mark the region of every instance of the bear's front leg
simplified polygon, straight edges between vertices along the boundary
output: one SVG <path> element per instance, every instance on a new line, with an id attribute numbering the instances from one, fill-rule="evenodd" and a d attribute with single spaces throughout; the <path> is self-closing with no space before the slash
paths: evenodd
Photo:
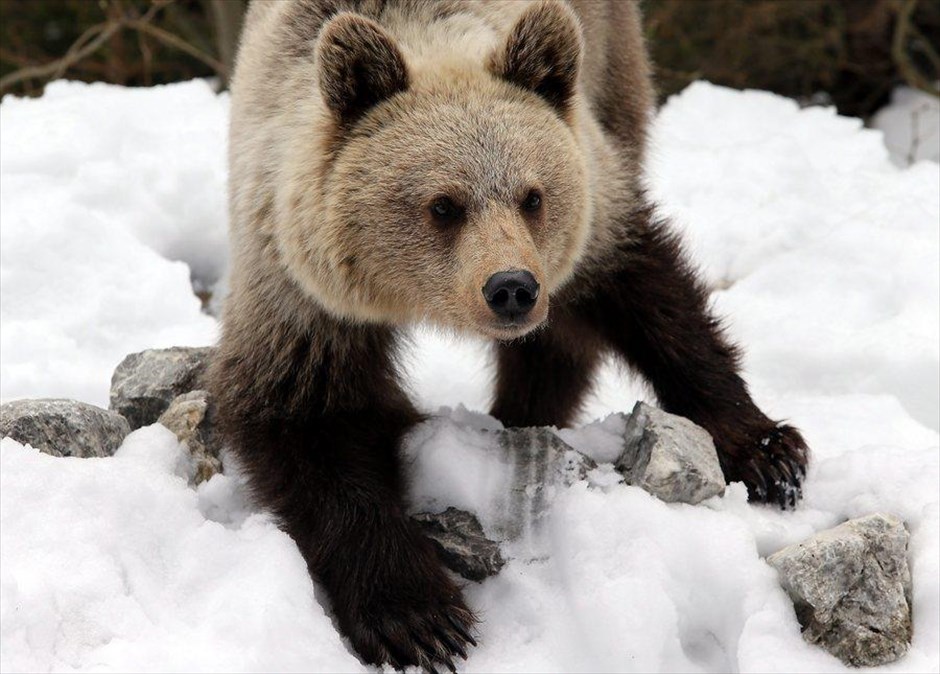
<path id="1" fill-rule="evenodd" d="M 683 256 L 678 240 L 663 224 L 653 221 L 649 207 L 638 212 L 630 221 L 630 238 L 619 246 L 615 263 L 595 280 L 592 298 L 579 304 L 583 315 L 633 367 L 650 381 L 662 406 L 668 411 L 689 418 L 712 433 L 726 480 L 745 482 L 751 500 L 776 503 L 787 509 L 799 500 L 808 457 L 807 446 L 797 429 L 772 421 L 755 406 L 740 375 L 737 351 L 724 337 L 717 320 L 707 311 L 707 292 Z"/>
<path id="2" fill-rule="evenodd" d="M 370 664 L 390 663 L 397 668 L 417 666 L 433 671 L 436 662 L 453 670 L 453 656 L 465 656 L 475 621 L 458 588 L 444 570 L 433 547 L 405 514 L 399 450 L 401 438 L 421 418 L 399 388 L 389 352 L 391 338 L 364 327 L 348 327 L 322 335 L 316 329 L 296 335 L 281 326 L 269 332 L 248 329 L 242 333 L 230 323 L 212 368 L 212 389 L 217 401 L 217 419 L 225 439 L 247 473 L 253 495 L 278 517 L 280 525 L 296 542 L 313 577 L 327 590 L 340 628 L 358 654 Z"/>
<path id="3" fill-rule="evenodd" d="M 579 411 L 584 398 L 590 390 L 605 347 L 593 332 L 562 308 L 552 308 L 547 326 L 512 342 L 498 342 L 494 345 L 497 369 L 495 396 L 490 413 L 508 427 L 541 426 L 565 427 L 571 424 Z"/>

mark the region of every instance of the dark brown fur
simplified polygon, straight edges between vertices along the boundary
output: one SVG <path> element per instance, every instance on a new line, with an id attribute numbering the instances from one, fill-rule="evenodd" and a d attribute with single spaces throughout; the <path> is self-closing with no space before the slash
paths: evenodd
<path id="1" fill-rule="evenodd" d="M 489 68 L 498 76 L 524 89 L 530 90 L 540 95 L 563 114 L 567 114 L 575 91 L 582 50 L 581 39 L 579 34 L 563 12 L 557 10 L 557 17 L 553 17 L 551 23 L 547 24 L 544 16 L 535 17 L 532 13 L 525 15 L 513 29 L 502 49 L 494 53 Z M 551 40 L 545 40 L 545 32 L 557 33 L 563 37 Z M 553 7 L 558 10 L 562 7 Z"/>
<path id="2" fill-rule="evenodd" d="M 402 435 L 422 418 L 399 387 L 394 358 L 396 335 L 385 328 L 346 325 L 322 315 L 315 330 L 307 334 L 275 319 L 257 334 L 250 360 L 226 348 L 225 340 L 213 368 L 219 426 L 247 472 L 254 496 L 278 517 L 283 528 L 297 543 L 312 573 L 329 592 L 339 627 L 367 661 L 428 667 L 463 654 L 474 620 L 457 587 L 441 567 L 436 551 L 406 516 L 401 495 L 404 491 L 398 454 Z"/>
<path id="3" fill-rule="evenodd" d="M 770 420 L 755 406 L 739 373 L 738 351 L 724 336 L 719 324 L 707 308 L 708 293 L 692 269 L 677 238 L 664 223 L 654 220 L 653 207 L 646 205 L 625 216 L 637 237 L 619 249 L 617 265 L 568 288 L 571 299 L 560 298 L 559 317 L 551 313 L 547 330 L 511 343 L 498 345 L 498 391 L 491 413 L 511 425 L 565 425 L 575 417 L 600 357 L 612 350 L 650 382 L 664 410 L 689 418 L 709 431 L 714 438 L 726 480 L 745 482 L 751 498 L 793 508 L 799 498 L 807 457 L 806 445 L 797 429 Z"/>
<path id="4" fill-rule="evenodd" d="M 313 575 L 328 592 L 340 628 L 366 662 L 433 668 L 465 653 L 476 620 L 430 546 L 405 517 L 400 452 L 402 437 L 422 418 L 401 388 L 396 359 L 399 326 L 425 314 L 456 329 L 491 330 L 479 291 L 491 265 L 528 266 L 542 276 L 544 326 L 513 341 L 497 341 L 497 388 L 492 413 L 508 425 L 566 425 L 572 423 L 603 356 L 612 351 L 650 381 L 663 408 L 691 419 L 712 432 L 727 480 L 744 480 L 752 499 L 792 506 L 798 496 L 808 452 L 797 430 L 768 419 L 754 404 L 739 373 L 738 355 L 707 308 L 707 295 L 666 224 L 658 221 L 639 184 L 652 91 L 637 10 L 631 3 L 570 0 L 582 30 L 566 5 L 534 4 L 514 26 L 499 24 L 525 5 L 421 0 L 297 0 L 252 4 L 233 88 L 230 185 L 235 259 L 220 348 L 210 371 L 220 430 L 244 467 L 257 500 L 271 510 L 298 545 Z M 507 38 L 486 60 L 486 74 L 450 55 L 443 76 L 408 64 L 381 21 L 393 20 L 413 50 L 415 37 L 400 18 L 411 13 L 430 25 L 460 12 Z M 421 189 L 433 197 L 442 173 L 459 181 L 468 214 L 461 227 L 443 233 L 422 222 Z M 517 215 L 514 189 L 524 185 L 525 163 L 536 164 L 549 206 L 537 219 Z M 592 148 L 591 166 L 556 160 L 577 146 L 564 123 Z M 589 223 L 583 187 L 588 167 L 599 177 Z M 433 135 L 418 157 L 407 154 L 418 134 Z M 399 132 L 378 148 L 370 139 L 391 128 Z M 437 105 L 465 116 L 436 118 Z M 504 118 L 490 119 L 491 102 L 500 105 Z"/>

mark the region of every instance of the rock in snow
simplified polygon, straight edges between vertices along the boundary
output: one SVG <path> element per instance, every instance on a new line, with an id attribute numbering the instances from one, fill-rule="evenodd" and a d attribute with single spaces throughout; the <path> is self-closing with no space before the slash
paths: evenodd
<path id="1" fill-rule="evenodd" d="M 911 638 L 911 578 L 906 559 L 908 534 L 902 522 L 891 516 L 878 514 L 851 521 L 774 554 L 767 560 L 780 573 L 782 584 L 793 600 L 805 637 L 855 667 L 893 662 L 907 651 Z M 193 457 L 190 483 L 198 485 L 222 470 L 219 454 L 220 447 L 212 428 L 213 409 L 208 392 L 198 387 L 212 349 L 179 347 L 129 354 L 113 373 L 110 411 L 70 400 L 22 400 L 1 405 L 0 428 L 3 434 L 57 456 L 110 456 L 131 430 L 157 421 L 173 432 Z M 638 402 L 626 422 L 623 438 L 624 451 L 614 464 L 628 484 L 637 486 L 667 502 L 697 503 L 724 492 L 725 484 L 712 438 L 707 432 L 690 421 Z M 513 511 L 530 514 L 545 511 L 546 490 L 583 480 L 598 464 L 563 441 L 552 429 L 535 427 L 494 430 L 499 447 L 515 466 L 512 486 Z M 476 515 L 450 506 L 441 513 L 420 513 L 412 517 L 437 548 L 446 567 L 474 582 L 498 574 L 505 563 L 498 543 L 486 537 Z"/>
<path id="2" fill-rule="evenodd" d="M 639 401 L 628 419 L 624 435 L 625 450 L 615 464 L 628 484 L 639 486 L 664 501 L 696 504 L 707 498 L 724 493 L 725 483 L 713 441 L 708 432 L 684 418 L 661 411 Z"/>
<path id="3" fill-rule="evenodd" d="M 196 390 L 178 396 L 173 399 L 166 411 L 159 417 L 158 422 L 173 432 L 179 441 L 186 446 L 193 460 L 193 472 L 190 478 L 190 482 L 197 485 L 223 470 L 219 457 L 220 445 L 213 431 L 212 421 L 213 411 L 207 390 Z"/>
<path id="4" fill-rule="evenodd" d="M 119 364 L 112 375 L 110 397 L 110 409 L 117 412 L 126 418 L 132 430 L 154 423 L 178 395 L 201 388 L 200 379 L 206 368 L 212 348 L 173 347 L 167 349 L 149 350 L 129 355 Z"/>
<path id="5" fill-rule="evenodd" d="M 451 507 L 440 513 L 422 513 L 411 516 L 413 520 L 418 523 L 424 533 L 436 546 L 443 562 L 449 569 L 470 580 L 481 581 L 498 573 L 505 563 L 501 555 L 499 544 L 486 537 L 477 518 L 471 513 Z"/>
<path id="6" fill-rule="evenodd" d="M 18 400 L 0 405 L 0 437 L 9 437 L 54 456 L 95 457 L 110 456 L 116 451 L 130 431 L 128 423 L 121 415 L 83 402 L 61 399 L 35 399 L 31 400 Z"/>
<path id="7" fill-rule="evenodd" d="M 501 540 L 517 540 L 532 532 L 531 528 L 548 513 L 555 494 L 561 489 L 583 479 L 589 471 L 596 467 L 596 463 L 589 457 L 575 450 L 557 435 L 550 427 L 517 427 L 483 432 L 485 437 L 491 434 L 495 440 L 495 454 L 504 465 L 511 466 L 510 478 L 504 486 L 506 500 L 500 523 L 493 529 Z"/>
<path id="8" fill-rule="evenodd" d="M 848 521 L 798 544 L 783 549 L 768 558 L 767 562 L 779 572 L 782 584 L 792 598 L 806 641 L 818 644 L 848 664 L 856 666 L 876 666 L 895 661 L 908 650 L 912 635 L 911 599 L 912 587 L 907 555 L 909 535 L 903 523 L 891 515 L 877 513 Z"/>
<path id="9" fill-rule="evenodd" d="M 503 450 L 515 458 L 517 465 L 524 468 L 516 472 L 521 484 L 516 486 L 523 489 L 534 485 L 543 485 L 558 482 L 568 486 L 584 478 L 589 471 L 596 467 L 596 463 L 589 457 L 574 450 L 548 427 L 521 427 L 494 431 Z"/>

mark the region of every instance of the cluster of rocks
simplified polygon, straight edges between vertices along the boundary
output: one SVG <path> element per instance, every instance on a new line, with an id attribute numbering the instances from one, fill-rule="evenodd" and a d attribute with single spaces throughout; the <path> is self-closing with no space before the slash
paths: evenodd
<path id="1" fill-rule="evenodd" d="M 889 515 L 877 514 L 850 521 L 776 553 L 766 560 L 779 572 L 782 585 L 791 597 L 806 639 L 823 647 L 847 663 L 858 666 L 885 664 L 903 655 L 911 640 L 911 578 L 907 563 L 908 535 L 903 523 Z M 158 422 L 172 431 L 192 455 L 191 483 L 198 484 L 221 470 L 220 443 L 213 431 L 213 403 L 202 382 L 211 348 L 177 348 L 129 354 L 117 367 L 112 378 L 109 410 L 70 400 L 20 400 L 0 405 L 0 437 L 8 436 L 55 456 L 90 457 L 111 456 L 132 430 Z M 724 492 L 725 483 L 711 435 L 690 421 L 639 402 L 626 421 L 622 454 L 614 464 L 627 484 L 640 487 L 665 502 L 695 504 Z M 555 483 L 570 484 L 583 478 L 597 465 L 547 428 L 518 428 L 495 431 L 499 445 L 522 465 L 527 488 L 519 488 L 519 498 L 533 501 L 543 497 L 541 489 L 530 486 Z M 498 573 L 504 564 L 499 542 L 488 539 L 475 515 L 451 507 L 441 513 L 419 513 L 412 518 L 437 547 L 447 567 L 476 582 Z M 528 503 L 519 507 L 538 508 L 538 504 Z"/>
<path id="2" fill-rule="evenodd" d="M 175 347 L 168 349 L 146 351 L 127 356 L 113 372 L 108 410 L 77 401 L 58 399 L 17 400 L 0 406 L 0 434 L 55 456 L 100 457 L 112 455 L 131 431 L 158 422 L 169 428 L 188 449 L 193 458 L 192 483 L 198 484 L 221 470 L 220 447 L 212 432 L 212 409 L 208 394 L 200 386 L 212 349 Z"/>
<path id="3" fill-rule="evenodd" d="M 199 348 L 176 347 L 167 349 L 150 350 L 128 355 L 117 367 L 112 375 L 109 408 L 125 417 L 133 430 L 154 423 L 166 411 L 177 396 L 205 388 L 202 382 L 212 351 L 211 347 Z"/>

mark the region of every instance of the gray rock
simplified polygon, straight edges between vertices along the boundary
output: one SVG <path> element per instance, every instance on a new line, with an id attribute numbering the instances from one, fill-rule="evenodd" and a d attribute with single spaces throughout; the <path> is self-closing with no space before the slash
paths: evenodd
<path id="1" fill-rule="evenodd" d="M 411 517 L 436 546 L 444 563 L 449 569 L 470 580 L 481 581 L 498 573 L 505 563 L 501 555 L 499 544 L 486 538 L 479 522 L 473 514 L 451 507 L 441 513 L 421 513 Z"/>
<path id="2" fill-rule="evenodd" d="M 585 478 L 586 474 L 596 467 L 596 463 L 589 457 L 576 451 L 549 428 L 545 427 L 522 427 L 493 431 L 497 436 L 501 449 L 512 457 L 516 465 L 516 478 L 524 488 L 533 485 L 547 485 L 561 483 L 567 486 Z"/>
<path id="3" fill-rule="evenodd" d="M 783 586 L 792 599 L 806 640 L 819 645 L 848 664 L 855 666 L 876 666 L 895 661 L 908 650 L 912 634 L 911 605 L 911 577 L 907 561 L 908 533 L 903 523 L 891 515 L 879 513 L 848 521 L 798 544 L 783 549 L 768 558 L 767 562 L 778 571 Z"/>
<path id="4" fill-rule="evenodd" d="M 494 449 L 501 457 L 501 461 L 511 467 L 511 482 L 504 509 L 493 524 L 500 537 L 509 540 L 524 538 L 536 547 L 542 542 L 539 524 L 550 508 L 550 504 L 560 488 L 571 485 L 584 477 L 596 464 L 592 459 L 578 452 L 556 435 L 549 427 L 523 427 L 491 431 L 496 440 Z"/>
<path id="5" fill-rule="evenodd" d="M 14 401 L 0 405 L 0 436 L 9 437 L 54 456 L 93 457 L 110 456 L 116 451 L 130 430 L 128 423 L 121 415 L 86 403 L 63 399 L 34 399 Z"/>
<path id="6" fill-rule="evenodd" d="M 638 486 L 666 502 L 678 502 L 696 504 L 707 498 L 724 493 L 725 482 L 712 438 L 708 432 L 686 419 L 638 402 L 628 420 L 624 434 L 625 446 L 623 453 L 616 463 L 617 470 L 623 474 L 627 484 Z"/>
<path id="7" fill-rule="evenodd" d="M 190 482 L 197 485 L 223 470 L 219 457 L 220 445 L 213 431 L 213 408 L 210 402 L 208 391 L 198 390 L 180 395 L 173 399 L 166 411 L 159 417 L 158 422 L 173 432 L 179 441 L 186 446 L 193 460 L 193 469 Z"/>
<path id="8" fill-rule="evenodd" d="M 133 429 L 155 423 L 176 396 L 203 387 L 200 380 L 208 364 L 213 348 L 174 347 L 169 349 L 149 350 L 127 356 L 114 371 L 111 382 L 110 409 L 123 415 Z"/>

